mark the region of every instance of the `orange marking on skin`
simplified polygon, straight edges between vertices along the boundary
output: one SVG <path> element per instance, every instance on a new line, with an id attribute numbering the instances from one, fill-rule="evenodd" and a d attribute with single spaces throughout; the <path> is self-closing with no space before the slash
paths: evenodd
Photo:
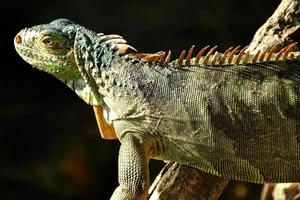
<path id="1" fill-rule="evenodd" d="M 108 139 L 112 140 L 113 139 L 117 139 L 117 136 L 114 128 L 113 125 L 109 125 L 105 120 L 103 116 L 103 108 L 100 106 L 93 106 L 94 111 L 96 119 L 101 136 L 104 139 Z"/>
<path id="2" fill-rule="evenodd" d="M 148 54 L 144 53 L 133 53 L 129 54 L 129 57 L 132 58 L 140 59 L 146 56 Z"/>
<path id="3" fill-rule="evenodd" d="M 153 54 L 149 54 L 147 55 L 141 59 L 146 60 L 152 62 L 157 60 L 157 55 Z"/>
<path id="4" fill-rule="evenodd" d="M 152 53 L 134 53 L 128 54 L 130 58 L 142 59 L 148 61 L 152 62 L 153 61 L 160 61 L 161 57 L 163 57 L 165 53 L 166 52 L 160 51 L 162 52 Z"/>

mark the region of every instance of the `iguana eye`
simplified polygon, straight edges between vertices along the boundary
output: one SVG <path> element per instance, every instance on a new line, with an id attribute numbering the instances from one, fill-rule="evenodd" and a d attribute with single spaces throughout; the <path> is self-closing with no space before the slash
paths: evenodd
<path id="1" fill-rule="evenodd" d="M 53 46 L 54 42 L 53 38 L 49 36 L 45 36 L 47 37 L 44 37 L 41 41 L 43 44 L 50 47 Z"/>

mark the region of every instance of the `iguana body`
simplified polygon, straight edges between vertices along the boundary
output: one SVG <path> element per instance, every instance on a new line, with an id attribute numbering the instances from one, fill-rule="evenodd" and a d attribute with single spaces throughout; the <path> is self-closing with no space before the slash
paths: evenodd
<path id="1" fill-rule="evenodd" d="M 119 158 L 119 186 L 115 191 L 111 199 L 146 199 L 149 183 L 148 163 L 150 158 L 174 161 L 195 167 L 214 175 L 229 177 L 233 179 L 260 183 L 267 182 L 300 182 L 300 177 L 300 69 L 299 52 L 291 52 L 292 44 L 278 53 L 274 53 L 274 48 L 263 53 L 250 55 L 242 50 L 236 53 L 237 49 L 220 54 L 213 54 L 214 48 L 205 54 L 203 49 L 195 58 L 191 58 L 193 47 L 185 58 L 184 51 L 178 59 L 170 63 L 170 56 L 163 53 L 149 54 L 129 53 L 130 46 L 120 36 L 97 34 L 67 20 L 60 19 L 48 24 L 36 26 L 22 31 L 16 36 L 15 45 L 18 52 L 25 60 L 34 66 L 53 75 L 65 83 L 90 105 L 103 107 L 105 120 L 113 125 L 116 134 L 121 143 Z M 112 128 L 109 138 L 114 138 Z"/>

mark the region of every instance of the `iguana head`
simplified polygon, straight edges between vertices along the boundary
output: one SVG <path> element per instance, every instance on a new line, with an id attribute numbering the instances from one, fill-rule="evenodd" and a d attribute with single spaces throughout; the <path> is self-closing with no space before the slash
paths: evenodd
<path id="1" fill-rule="evenodd" d="M 52 75 L 65 83 L 83 99 L 87 103 L 93 105 L 97 105 L 101 104 L 101 98 L 97 91 L 92 89 L 92 81 L 87 80 L 86 81 L 81 69 L 84 66 L 79 66 L 80 58 L 76 58 L 77 52 L 78 49 L 83 50 L 80 48 L 86 44 L 81 44 L 77 41 L 78 35 L 82 35 L 84 31 L 91 33 L 89 34 L 97 35 L 95 32 L 89 31 L 83 27 L 67 19 L 58 19 L 48 24 L 44 24 L 35 26 L 21 30 L 16 36 L 14 40 L 14 44 L 17 52 L 23 59 L 34 67 L 46 72 Z M 74 47 L 77 42 L 77 48 Z"/>
<path id="2" fill-rule="evenodd" d="M 83 27 L 67 19 L 58 19 L 48 24 L 44 24 L 35 26 L 21 30 L 16 36 L 14 40 L 15 47 L 19 55 L 27 62 L 33 66 L 54 76 L 66 84 L 80 97 L 87 103 L 94 106 L 98 124 L 100 128 L 102 137 L 106 139 L 114 139 L 117 137 L 112 127 L 106 124 L 103 120 L 103 115 L 101 106 L 104 106 L 103 96 L 99 90 L 99 85 L 101 85 L 101 69 L 110 67 L 112 59 L 118 59 L 125 55 L 129 49 L 135 50 L 133 47 L 129 46 L 121 36 L 113 34 L 111 35 L 98 34 Z"/>
<path id="3" fill-rule="evenodd" d="M 110 66 L 111 60 L 126 54 L 129 49 L 136 50 L 127 44 L 125 40 L 120 36 L 114 34 L 110 35 L 98 34 L 83 27 L 67 19 L 57 19 L 48 24 L 44 24 L 35 26 L 21 30 L 16 36 L 14 41 L 15 47 L 20 56 L 27 62 L 33 66 L 54 76 L 66 84 L 82 98 L 87 103 L 91 105 L 103 105 L 102 95 L 98 89 L 98 85 L 95 80 L 95 77 L 100 78 L 101 68 Z"/>
<path id="4" fill-rule="evenodd" d="M 54 76 L 63 81 L 72 80 L 80 78 L 80 73 L 76 65 L 73 48 L 75 39 L 77 25 L 70 21 L 65 19 L 60 19 L 52 22 L 48 24 L 39 25 L 31 28 L 26 28 L 21 31 L 16 35 L 14 43 L 17 51 L 22 58 L 27 62 L 33 66 Z"/>

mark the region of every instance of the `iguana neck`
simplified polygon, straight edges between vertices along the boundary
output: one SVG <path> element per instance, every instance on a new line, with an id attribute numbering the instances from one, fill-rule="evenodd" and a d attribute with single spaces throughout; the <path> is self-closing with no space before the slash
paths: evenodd
<path id="1" fill-rule="evenodd" d="M 74 53 L 76 54 L 77 60 L 76 61 L 80 72 L 84 79 L 85 85 L 86 85 L 84 89 L 79 91 L 87 91 L 82 93 L 74 91 L 82 98 L 88 103 L 92 105 L 98 105 L 105 106 L 104 104 L 103 97 L 107 95 L 111 94 L 111 90 L 115 85 L 116 81 L 112 67 L 115 65 L 121 66 L 125 62 L 125 55 L 129 49 L 133 49 L 133 47 L 127 45 L 125 40 L 121 36 L 117 35 L 111 35 L 97 34 L 93 32 L 88 31 L 85 29 L 78 32 L 76 37 L 76 41 L 74 45 Z"/>

